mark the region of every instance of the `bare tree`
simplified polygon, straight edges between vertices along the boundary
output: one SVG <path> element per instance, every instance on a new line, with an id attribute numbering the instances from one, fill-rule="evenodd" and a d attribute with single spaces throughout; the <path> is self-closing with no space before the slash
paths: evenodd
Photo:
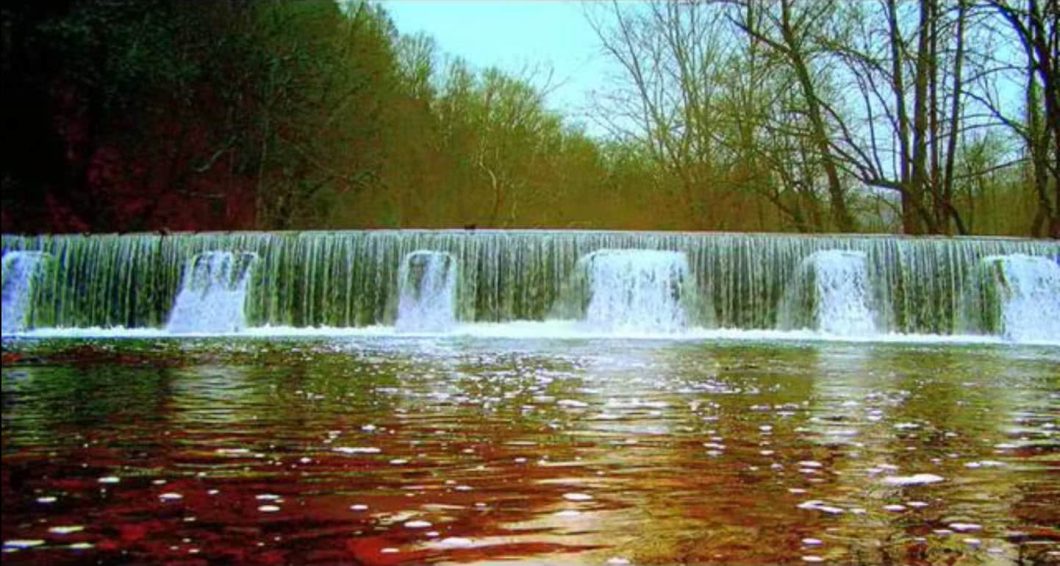
<path id="1" fill-rule="evenodd" d="M 812 67 L 812 52 L 809 39 L 811 30 L 822 24 L 823 19 L 835 11 L 836 7 L 832 1 L 802 4 L 802 9 L 798 11 L 791 0 L 779 0 L 780 14 L 767 12 L 766 17 L 775 33 L 771 34 L 765 30 L 739 24 L 742 29 L 767 45 L 783 58 L 793 71 L 805 105 L 805 114 L 808 121 L 810 139 L 818 154 L 821 166 L 826 176 L 831 212 L 836 228 L 844 232 L 856 231 L 856 223 L 847 206 L 847 199 L 833 147 L 832 135 L 826 114 L 839 114 L 827 107 L 820 91 L 820 83 L 815 77 Z"/>
<path id="2" fill-rule="evenodd" d="M 644 144 L 653 160 L 677 180 L 685 208 L 693 225 L 717 226 L 724 212 L 726 194 L 718 189 L 722 166 L 719 156 L 719 115 L 717 107 L 721 89 L 720 72 L 728 51 L 725 40 L 731 33 L 727 31 L 722 11 L 707 3 L 657 0 L 632 7 L 613 1 L 603 16 L 590 17 L 605 50 L 623 69 L 627 88 L 611 94 L 604 102 L 605 109 L 600 119 L 615 137 Z"/>
<path id="3" fill-rule="evenodd" d="M 1060 238 L 1060 67 L 1060 31 L 1058 27 L 1060 0 L 1027 0 L 1016 6 L 1006 0 L 988 0 L 987 4 L 1001 15 L 1016 35 L 1024 53 L 1027 73 L 1027 113 L 1025 125 L 1013 120 L 1006 120 L 1025 141 L 1033 171 L 1033 182 L 1038 201 L 1038 209 L 1031 230 L 1034 235 L 1041 235 L 1045 227 L 1053 238 Z M 1048 188 L 1051 183 L 1053 191 L 1052 199 Z"/>

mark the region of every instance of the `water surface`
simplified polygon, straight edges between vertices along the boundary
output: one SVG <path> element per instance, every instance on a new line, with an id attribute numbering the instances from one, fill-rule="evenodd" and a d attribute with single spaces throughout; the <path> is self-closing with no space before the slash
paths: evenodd
<path id="1" fill-rule="evenodd" d="M 353 336 L 340 338 L 56 339 L 4 341 L 2 473 L 4 560 L 44 564 L 85 562 L 358 563 L 383 564 L 496 561 L 663 564 L 679 562 L 904 562 L 934 564 L 1060 560 L 1060 349 L 1041 345 L 769 342 Z"/>

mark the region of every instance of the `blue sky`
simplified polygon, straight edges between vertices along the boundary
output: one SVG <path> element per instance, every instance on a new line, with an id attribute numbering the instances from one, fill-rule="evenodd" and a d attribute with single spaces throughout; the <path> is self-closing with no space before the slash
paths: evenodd
<path id="1" fill-rule="evenodd" d="M 442 52 L 461 57 L 478 69 L 494 66 L 518 75 L 528 68 L 552 66 L 553 72 L 552 84 L 556 85 L 547 99 L 549 107 L 568 117 L 574 122 L 590 122 L 583 117 L 590 100 L 588 96 L 593 89 L 599 89 L 611 71 L 595 33 L 585 17 L 583 4 L 577 1 L 521 0 L 383 0 L 382 4 L 391 15 L 400 33 L 411 34 L 421 31 L 433 37 Z M 539 72 L 534 82 L 540 87 L 544 81 L 546 73 Z"/>

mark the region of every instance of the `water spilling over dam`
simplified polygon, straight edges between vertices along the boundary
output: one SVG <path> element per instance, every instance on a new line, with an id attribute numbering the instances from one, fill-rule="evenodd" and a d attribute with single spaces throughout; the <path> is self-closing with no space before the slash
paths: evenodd
<path id="1" fill-rule="evenodd" d="M 405 255 L 399 274 L 399 299 L 397 319 L 395 325 L 400 331 L 431 331 L 438 332 L 450 329 L 455 323 L 455 296 L 457 272 L 456 260 L 451 254 L 421 250 Z"/>
<path id="2" fill-rule="evenodd" d="M 197 254 L 186 264 L 180 289 L 175 299 L 173 309 L 165 326 L 168 331 L 176 333 L 198 332 L 203 333 L 218 333 L 239 331 L 246 326 L 244 305 L 246 300 L 247 286 L 252 265 L 256 258 L 254 254 L 223 251 L 213 251 Z"/>
<path id="3" fill-rule="evenodd" d="M 1044 340 L 1060 336 L 1060 263 L 1049 258 L 1015 254 L 1002 256 L 989 256 L 980 260 L 968 286 L 964 303 L 967 326 L 963 330 L 985 333 L 997 333 L 1014 340 Z"/>
<path id="4" fill-rule="evenodd" d="M 554 314 L 583 321 L 584 327 L 593 331 L 621 331 L 626 330 L 670 333 L 679 332 L 687 328 L 689 317 L 689 298 L 695 296 L 686 254 L 682 252 L 651 250 L 624 250 L 604 249 L 584 255 L 576 264 L 570 287 L 562 290 Z"/>
<path id="5" fill-rule="evenodd" d="M 18 332 L 24 328 L 34 285 L 40 277 L 41 262 L 47 255 L 41 252 L 21 251 L 17 252 L 5 253 L 2 260 L 3 269 L 2 294 L 2 328 L 4 334 Z"/>
<path id="6" fill-rule="evenodd" d="M 397 327 L 413 330 L 443 332 L 459 324 L 571 319 L 598 332 L 680 333 L 688 329 L 723 329 L 737 331 L 806 330 L 823 333 L 949 335 L 970 333 L 994 335 L 1013 340 L 1058 340 L 1049 318 L 1013 315 L 1013 303 L 1042 302 L 1058 295 L 1056 277 L 1037 277 L 1033 292 L 994 294 L 1004 303 L 975 318 L 967 312 L 982 310 L 983 285 L 1010 288 L 1027 270 L 1011 266 L 1005 279 L 983 278 L 981 263 L 987 258 L 1033 257 L 1039 271 L 1056 265 L 1060 247 L 1058 242 L 999 238 L 920 239 L 879 236 L 795 236 L 791 235 L 548 231 L 399 231 L 2 236 L 6 265 L 11 254 L 43 253 L 55 260 L 24 293 L 23 330 L 67 328 L 172 329 L 182 287 L 202 258 L 257 258 L 239 263 L 228 298 L 240 304 L 247 328 L 324 328 Z M 184 329 L 211 332 L 239 331 L 244 323 L 239 320 L 218 325 L 189 323 Z"/>
<path id="7" fill-rule="evenodd" d="M 878 309 L 874 308 L 875 295 L 868 269 L 868 258 L 864 252 L 856 251 L 824 250 L 812 253 L 801 262 L 782 300 L 779 311 L 779 325 L 784 329 L 812 328 L 833 334 L 846 334 L 869 335 L 876 333 L 876 319 Z"/>

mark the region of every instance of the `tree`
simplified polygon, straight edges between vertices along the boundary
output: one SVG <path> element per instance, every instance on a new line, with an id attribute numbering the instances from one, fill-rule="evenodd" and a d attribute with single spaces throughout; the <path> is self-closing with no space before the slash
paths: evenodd
<path id="1" fill-rule="evenodd" d="M 854 232 L 857 224 L 848 210 L 846 194 L 833 150 L 833 142 L 826 116 L 826 105 L 820 93 L 819 82 L 812 68 L 812 52 L 809 30 L 822 25 L 822 19 L 835 12 L 835 6 L 831 1 L 804 5 L 804 9 L 797 12 L 792 0 L 780 0 L 780 16 L 767 11 L 766 20 L 775 31 L 776 37 L 762 29 L 741 25 L 742 29 L 768 46 L 783 58 L 793 71 L 805 105 L 805 115 L 808 121 L 810 141 L 817 152 L 821 167 L 826 177 L 832 215 L 836 227 L 842 232 Z"/>
<path id="2" fill-rule="evenodd" d="M 601 110 L 600 118 L 615 137 L 645 146 L 652 160 L 676 179 L 684 207 L 692 225 L 715 225 L 724 208 L 724 195 L 713 189 L 721 177 L 717 145 L 718 115 L 715 105 L 719 95 L 719 72 L 725 50 L 725 34 L 720 10 L 705 4 L 655 1 L 627 9 L 614 0 L 606 17 L 596 17 L 592 22 L 605 50 L 625 71 L 627 87 L 609 96 Z"/>
<path id="3" fill-rule="evenodd" d="M 988 0 L 987 4 L 1003 17 L 1018 40 L 1025 58 L 1027 94 L 1026 119 L 1023 123 L 1003 116 L 997 105 L 991 105 L 992 109 L 1024 139 L 1033 172 L 1033 186 L 1038 199 L 1038 209 L 1031 228 L 1032 234 L 1041 235 L 1046 227 L 1053 238 L 1060 238 L 1060 31 L 1058 27 L 1060 4 L 1057 0 L 1026 0 L 1019 7 L 1005 0 Z M 1049 188 L 1052 184 L 1052 198 Z"/>

